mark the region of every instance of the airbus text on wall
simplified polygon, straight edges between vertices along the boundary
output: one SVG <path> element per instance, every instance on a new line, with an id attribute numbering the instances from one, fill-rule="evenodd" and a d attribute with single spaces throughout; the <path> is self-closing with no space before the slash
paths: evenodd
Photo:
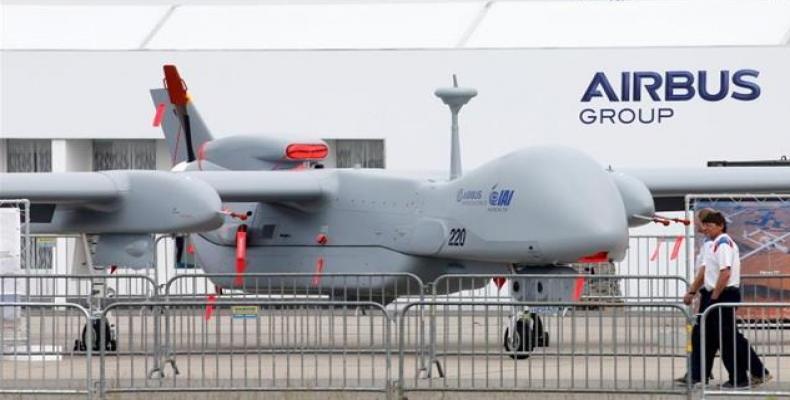
<path id="1" fill-rule="evenodd" d="M 735 100 L 742 101 L 752 101 L 760 97 L 761 89 L 757 81 L 760 72 L 753 69 L 742 69 L 734 71 L 727 70 L 715 71 L 698 71 L 674 70 L 661 73 L 652 71 L 624 71 L 619 74 L 619 80 L 602 72 L 595 72 L 581 99 L 584 106 L 604 104 L 600 106 L 583 108 L 579 114 L 579 120 L 584 124 L 661 124 L 674 117 L 676 113 L 672 104 L 676 102 L 697 101 L 715 102 Z M 627 103 L 620 106 L 616 103 Z"/>

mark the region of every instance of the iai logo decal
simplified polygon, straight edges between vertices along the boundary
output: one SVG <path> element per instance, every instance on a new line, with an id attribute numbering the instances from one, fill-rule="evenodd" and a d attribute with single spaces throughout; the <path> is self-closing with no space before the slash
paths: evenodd
<path id="1" fill-rule="evenodd" d="M 488 198 L 489 211 L 506 211 L 510 205 L 515 194 L 515 190 L 509 189 L 498 189 L 498 183 L 492 187 L 490 192 Z"/>
<path id="2" fill-rule="evenodd" d="M 732 72 L 728 70 L 713 71 L 686 71 L 682 70 L 666 71 L 662 73 L 651 71 L 625 71 L 620 73 L 618 77 L 609 76 L 604 72 L 595 72 L 581 97 L 581 102 L 588 108 L 583 108 L 579 114 L 579 121 L 585 125 L 602 124 L 660 124 L 676 116 L 675 108 L 669 103 L 685 102 L 694 100 L 707 102 L 738 101 L 748 102 L 758 99 L 761 94 L 761 88 L 757 81 L 760 72 L 752 69 L 742 69 Z M 656 107 L 639 107 L 644 102 L 651 104 L 660 103 Z M 635 105 L 617 107 L 620 103 L 630 103 Z M 604 102 L 607 106 L 589 107 Z"/>

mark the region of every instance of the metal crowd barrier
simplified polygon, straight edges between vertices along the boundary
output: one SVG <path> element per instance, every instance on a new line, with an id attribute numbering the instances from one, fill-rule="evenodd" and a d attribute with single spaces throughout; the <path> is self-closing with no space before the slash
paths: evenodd
<path id="1" fill-rule="evenodd" d="M 688 371 L 688 330 L 690 318 L 684 306 L 673 303 L 600 302 L 594 307 L 580 303 L 461 301 L 416 301 L 399 308 L 396 322 L 393 313 L 377 302 L 353 302 L 231 298 L 191 301 L 128 301 L 109 304 L 95 321 L 112 321 L 115 329 L 83 329 L 91 320 L 90 312 L 78 305 L 31 302 L 0 303 L 3 319 L 0 341 L 3 345 L 0 366 L 0 394 L 64 394 L 106 397 L 114 393 L 216 391 L 358 391 L 382 393 L 388 398 L 397 393 L 442 391 L 615 393 L 689 395 L 695 388 L 676 385 L 673 380 Z M 703 314 L 703 327 L 712 314 L 737 307 L 747 310 L 738 326 L 758 352 L 774 380 L 746 391 L 728 389 L 714 383 L 703 388 L 703 396 L 727 395 L 790 396 L 787 321 L 782 315 L 790 310 L 790 303 L 716 304 Z M 434 343 L 432 358 L 442 369 L 438 375 L 426 377 L 425 343 Z M 97 343 L 80 350 L 73 341 L 82 334 L 86 343 Z M 720 367 L 713 372 L 723 382 L 727 373 Z M 517 340 L 508 334 L 514 331 L 523 333 Z M 397 366 L 391 359 L 397 350 Z M 420 329 L 430 324 L 434 329 Z"/>
<path id="2" fill-rule="evenodd" d="M 92 363 L 92 350 L 90 346 L 83 350 L 76 347 L 74 341 L 81 335 L 86 342 L 91 343 L 94 338 L 92 330 L 83 330 L 90 318 L 88 310 L 78 305 L 67 303 L 57 304 L 29 302 L 0 302 L 0 394 L 33 395 L 77 395 L 82 394 L 91 400 L 93 393 L 92 383 L 96 378 Z"/>
<path id="3" fill-rule="evenodd" d="M 687 394 L 689 388 L 676 386 L 672 380 L 684 373 L 688 367 L 687 342 L 688 313 L 682 305 L 667 303 L 602 303 L 594 309 L 577 303 L 443 301 L 409 303 L 405 308 L 399 324 L 399 390 L 402 396 L 405 392 L 444 391 L 518 392 L 522 391 Z M 410 312 L 419 312 L 425 308 L 437 309 L 435 336 L 436 344 L 436 360 L 443 369 L 438 376 L 423 380 L 419 373 L 421 360 L 409 354 L 406 331 Z M 542 310 L 539 321 L 533 316 L 519 312 L 525 308 Z M 508 333 L 523 332 L 522 339 L 510 341 Z M 550 332 L 548 341 L 542 332 Z M 512 319 L 515 311 L 521 318 Z"/>
<path id="4" fill-rule="evenodd" d="M 110 305 L 102 312 L 105 318 L 111 313 L 115 315 L 118 335 L 118 352 L 100 351 L 102 396 L 117 392 L 266 391 L 361 391 L 389 393 L 391 388 L 392 351 L 391 336 L 392 319 L 381 304 L 369 301 L 363 302 L 240 299 L 218 300 L 214 302 L 198 301 L 162 302 L 121 302 Z M 159 319 L 171 320 L 170 325 L 179 329 L 166 333 L 162 342 L 157 341 Z M 99 341 L 106 340 L 103 332 Z"/>
<path id="5" fill-rule="evenodd" d="M 770 303 L 721 303 L 712 305 L 702 314 L 700 332 L 701 354 L 705 354 L 711 345 L 718 349 L 718 358 L 712 366 L 713 376 L 719 380 L 709 382 L 702 387 L 702 397 L 715 396 L 756 396 L 770 398 L 789 397 L 790 392 L 790 333 L 786 332 L 790 325 L 790 302 L 772 302 Z M 725 385 L 729 378 L 728 370 L 724 367 L 721 359 L 723 350 L 732 354 L 734 368 L 747 370 L 747 381 L 742 383 L 744 387 L 729 387 Z M 743 336 L 735 335 L 733 341 L 724 340 L 726 330 L 737 331 Z M 766 382 L 755 381 L 754 378 L 765 375 L 766 370 L 772 378 Z M 709 368 L 704 357 L 700 357 L 700 372 Z M 741 345 L 740 338 L 745 338 L 750 346 Z M 738 308 L 737 318 L 732 316 Z M 738 351 L 740 345 L 745 351 Z M 763 368 L 759 368 L 759 363 L 763 363 Z"/>

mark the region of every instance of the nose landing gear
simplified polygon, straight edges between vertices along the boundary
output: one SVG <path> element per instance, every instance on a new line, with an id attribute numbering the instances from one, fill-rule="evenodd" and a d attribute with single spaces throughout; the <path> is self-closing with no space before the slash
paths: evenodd
<path id="1" fill-rule="evenodd" d="M 544 329 L 542 319 L 534 313 L 524 312 L 516 316 L 512 319 L 509 327 L 505 329 L 503 346 L 510 358 L 517 359 L 526 359 L 536 347 L 545 347 L 549 346 L 549 334 Z"/>

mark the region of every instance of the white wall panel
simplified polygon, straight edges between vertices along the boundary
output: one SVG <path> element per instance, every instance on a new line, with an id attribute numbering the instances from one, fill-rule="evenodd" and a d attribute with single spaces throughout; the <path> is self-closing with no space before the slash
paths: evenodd
<path id="1" fill-rule="evenodd" d="M 450 74 L 458 72 L 461 85 L 475 86 L 480 93 L 461 113 L 462 151 L 466 170 L 518 147 L 543 144 L 568 145 L 587 151 L 603 163 L 618 166 L 698 166 L 711 159 L 764 159 L 787 153 L 788 108 L 790 104 L 790 47 L 758 47 L 750 48 L 491 50 L 389 51 L 170 52 L 12 52 L 5 54 L 3 86 L 6 100 L 2 137 L 129 138 L 161 138 L 160 129 L 150 126 L 154 112 L 147 90 L 161 85 L 162 63 L 177 63 L 195 101 L 212 130 L 219 133 L 267 132 L 285 135 L 297 133 L 330 138 L 386 138 L 387 167 L 395 169 L 446 170 L 449 163 L 449 112 L 433 94 L 435 87 L 450 84 Z M 622 71 L 707 71 L 712 74 L 748 68 L 759 70 L 760 97 L 753 101 L 724 100 L 710 103 L 697 97 L 685 102 L 610 102 L 599 98 L 585 104 L 580 101 L 595 72 L 605 71 L 616 86 Z M 578 113 L 590 105 L 599 108 L 672 108 L 675 116 L 659 124 L 581 124 Z"/>

